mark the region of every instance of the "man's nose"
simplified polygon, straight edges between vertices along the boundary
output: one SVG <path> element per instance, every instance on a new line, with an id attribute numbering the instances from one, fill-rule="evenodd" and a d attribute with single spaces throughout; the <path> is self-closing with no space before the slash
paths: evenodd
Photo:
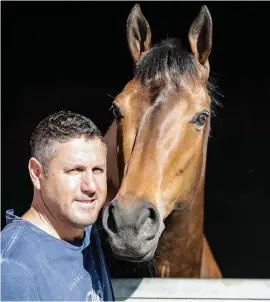
<path id="1" fill-rule="evenodd" d="M 81 188 L 82 192 L 91 193 L 95 193 L 97 189 L 97 187 L 95 179 L 92 173 L 89 173 L 83 177 L 81 181 Z"/>

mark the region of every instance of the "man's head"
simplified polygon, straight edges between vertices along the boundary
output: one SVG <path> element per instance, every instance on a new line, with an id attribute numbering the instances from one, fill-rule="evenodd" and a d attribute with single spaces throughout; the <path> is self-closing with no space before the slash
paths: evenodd
<path id="1" fill-rule="evenodd" d="M 95 222 L 99 212 L 105 200 L 107 192 L 106 175 L 106 148 L 99 130 L 91 120 L 81 115 L 68 111 L 60 111 L 49 116 L 41 121 L 33 133 L 30 144 L 32 156 L 29 162 L 29 171 L 35 190 L 34 202 L 39 206 L 46 209 L 46 213 L 54 216 L 57 220 L 71 225 L 77 228 L 82 228 Z"/>

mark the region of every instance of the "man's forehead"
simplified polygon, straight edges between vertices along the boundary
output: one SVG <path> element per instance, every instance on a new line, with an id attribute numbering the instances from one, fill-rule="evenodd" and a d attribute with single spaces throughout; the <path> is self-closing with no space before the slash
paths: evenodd
<path id="1" fill-rule="evenodd" d="M 57 142 L 55 146 L 55 156 L 63 159 L 72 161 L 83 160 L 96 160 L 105 157 L 105 147 L 101 140 L 98 138 L 84 139 L 86 138 L 74 138 L 76 139 L 71 139 L 63 143 Z"/>

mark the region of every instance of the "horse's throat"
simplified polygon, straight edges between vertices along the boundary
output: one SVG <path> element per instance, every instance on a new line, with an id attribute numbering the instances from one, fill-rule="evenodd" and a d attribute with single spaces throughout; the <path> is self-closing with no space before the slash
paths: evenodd
<path id="1" fill-rule="evenodd" d="M 203 231 L 203 185 L 193 200 L 183 204 L 180 210 L 174 210 L 165 221 L 165 230 L 161 236 L 159 246 L 156 252 L 156 258 L 157 260 L 156 265 L 158 277 L 172 277 L 176 276 L 187 277 L 199 277 L 200 271 L 202 253 Z"/>

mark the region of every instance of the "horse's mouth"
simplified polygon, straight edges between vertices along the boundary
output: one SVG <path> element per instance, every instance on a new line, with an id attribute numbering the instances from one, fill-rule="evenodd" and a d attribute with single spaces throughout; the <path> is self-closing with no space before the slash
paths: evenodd
<path id="1" fill-rule="evenodd" d="M 131 262 L 136 262 L 140 263 L 141 262 L 145 262 L 149 261 L 153 258 L 157 245 L 145 254 L 143 255 L 128 255 L 128 251 L 129 250 L 125 251 L 125 255 L 120 253 L 114 249 L 112 245 L 111 244 L 111 248 L 113 252 L 114 257 L 120 260 Z"/>

